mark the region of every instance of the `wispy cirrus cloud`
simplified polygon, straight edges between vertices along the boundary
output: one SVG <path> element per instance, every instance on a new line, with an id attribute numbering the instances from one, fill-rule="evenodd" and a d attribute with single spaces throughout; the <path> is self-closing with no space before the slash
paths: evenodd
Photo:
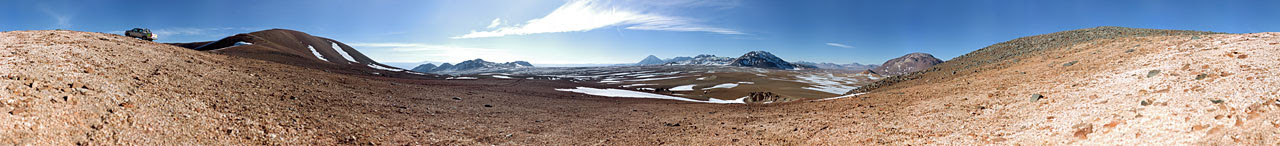
<path id="1" fill-rule="evenodd" d="M 363 52 L 369 55 L 375 55 L 386 56 L 378 58 L 386 58 L 390 60 L 379 60 L 387 62 L 416 62 L 426 60 L 450 62 L 459 62 L 479 58 L 492 61 L 513 61 L 523 59 L 521 56 L 504 50 L 498 49 L 474 47 L 468 47 L 444 45 L 439 45 L 415 43 L 352 43 L 351 46 L 359 48 L 382 49 L 386 49 L 385 53 L 378 54 L 374 54 L 370 52 Z"/>
<path id="2" fill-rule="evenodd" d="M 844 48 L 854 48 L 853 46 L 845 45 L 845 44 L 829 42 L 830 43 L 825 43 L 826 45 L 835 47 Z"/>
<path id="3" fill-rule="evenodd" d="M 46 14 L 51 16 L 56 22 L 56 27 L 61 28 L 68 28 L 72 26 L 71 21 L 73 17 L 65 11 L 60 12 L 46 6 L 40 6 L 40 10 Z"/>
<path id="4" fill-rule="evenodd" d="M 600 28 L 614 26 L 634 30 L 672 31 L 693 32 L 705 32 L 734 35 L 746 34 L 732 29 L 709 26 L 704 24 L 699 24 L 696 19 L 678 17 L 660 14 L 654 12 L 660 9 L 682 6 L 714 6 L 705 1 L 682 1 L 678 0 L 668 1 L 620 1 L 584 0 L 572 0 L 563 5 L 541 18 L 530 20 L 522 24 L 499 28 L 487 31 L 473 31 L 469 33 L 451 38 L 458 39 L 496 37 L 515 35 L 524 35 L 544 33 L 577 32 L 588 31 Z M 496 18 L 489 26 L 495 28 L 500 21 Z"/>
<path id="5" fill-rule="evenodd" d="M 494 28 L 500 25 L 503 21 L 499 18 L 495 18 L 495 19 L 491 21 L 490 25 L 489 25 L 485 28 Z"/>

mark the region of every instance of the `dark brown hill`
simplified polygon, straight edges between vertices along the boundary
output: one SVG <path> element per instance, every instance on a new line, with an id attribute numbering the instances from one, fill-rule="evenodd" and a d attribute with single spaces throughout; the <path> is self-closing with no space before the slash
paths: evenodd
<path id="1" fill-rule="evenodd" d="M 926 69 L 932 66 L 944 62 L 941 60 L 936 58 L 930 54 L 924 53 L 911 53 L 900 57 L 888 60 L 881 65 L 871 70 L 874 73 L 882 75 L 891 76 L 906 74 Z"/>
<path id="2" fill-rule="evenodd" d="M 410 77 L 414 74 L 405 70 L 378 63 L 357 50 L 341 42 L 332 39 L 310 35 L 306 33 L 287 29 L 271 29 L 256 32 L 233 35 L 216 41 L 185 43 L 170 43 L 170 45 L 222 54 L 270 61 L 279 63 L 338 72 L 358 74 L 368 74 L 384 76 Z"/>

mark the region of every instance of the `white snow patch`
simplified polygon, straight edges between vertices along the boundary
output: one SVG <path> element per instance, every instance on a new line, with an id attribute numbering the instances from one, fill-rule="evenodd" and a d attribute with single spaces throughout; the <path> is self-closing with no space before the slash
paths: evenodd
<path id="1" fill-rule="evenodd" d="M 846 95 L 834 97 L 820 99 L 815 101 L 821 101 L 837 99 L 843 98 L 854 97 L 860 95 L 866 94 L 865 92 L 863 93 L 857 93 Z"/>
<path id="2" fill-rule="evenodd" d="M 696 80 L 705 80 L 709 77 L 698 77 L 700 78 L 696 78 Z"/>
<path id="3" fill-rule="evenodd" d="M 445 79 L 452 80 L 474 80 L 479 78 L 473 77 L 449 77 Z"/>
<path id="4" fill-rule="evenodd" d="M 736 83 L 743 84 L 754 84 L 754 82 L 741 81 L 743 82 L 738 82 Z"/>
<path id="5" fill-rule="evenodd" d="M 618 73 L 608 74 L 608 76 L 619 76 L 624 75 L 631 74 L 631 72 L 622 72 Z"/>
<path id="6" fill-rule="evenodd" d="M 650 81 L 659 80 L 674 79 L 679 78 L 686 77 L 688 76 L 671 76 L 673 77 L 669 77 L 651 78 L 638 79 L 630 80 L 625 80 L 628 81 L 634 82 L 643 81 Z"/>
<path id="7" fill-rule="evenodd" d="M 803 87 L 801 88 L 812 90 L 825 92 L 835 94 L 843 94 L 846 92 L 857 87 L 852 86 L 845 84 L 853 84 L 858 82 L 858 80 L 850 78 L 835 76 L 831 74 L 827 74 L 824 76 L 807 74 L 797 76 L 795 77 L 801 79 L 796 82 L 807 83 L 812 87 Z"/>
<path id="8" fill-rule="evenodd" d="M 315 56 L 315 57 L 319 58 L 319 59 L 327 62 L 328 60 L 325 58 L 319 53 L 318 52 L 313 46 L 309 45 L 307 46 L 310 50 Z"/>
<path id="9" fill-rule="evenodd" d="M 368 66 L 375 69 L 390 71 L 397 71 L 395 72 L 401 71 L 405 71 L 402 69 L 390 68 L 378 65 L 373 64 L 369 64 L 366 66 Z"/>
<path id="10" fill-rule="evenodd" d="M 554 89 L 558 91 L 563 91 L 580 93 L 599 96 L 614 97 L 644 98 L 663 99 L 683 101 L 691 102 L 708 103 L 717 103 L 721 104 L 736 103 L 745 103 L 742 101 L 746 98 L 740 98 L 736 100 L 721 100 L 712 98 L 707 101 L 702 101 L 679 97 L 651 93 L 627 90 L 617 89 L 601 89 L 586 87 L 578 87 L 575 89 Z"/>
<path id="11" fill-rule="evenodd" d="M 709 100 L 705 102 L 710 103 L 729 104 L 745 104 L 745 99 L 748 97 L 743 97 L 733 100 L 722 100 L 714 98 L 709 98 Z"/>
<path id="12" fill-rule="evenodd" d="M 671 88 L 670 91 L 691 91 L 695 90 L 692 88 L 697 84 L 691 84 L 687 85 L 684 85 Z"/>
<path id="13" fill-rule="evenodd" d="M 726 83 L 725 84 L 721 84 L 711 87 L 701 89 L 704 90 L 719 88 L 733 88 L 739 85 L 735 83 Z"/>
<path id="14" fill-rule="evenodd" d="M 628 87 L 643 86 L 651 86 L 654 84 L 652 83 L 635 83 L 635 85 L 626 85 L 621 87 Z"/>
<path id="15" fill-rule="evenodd" d="M 336 43 L 331 43 L 332 47 L 335 51 L 340 53 L 348 62 L 356 62 L 356 60 L 348 54 L 345 50 L 340 48 Z"/>
<path id="16" fill-rule="evenodd" d="M 492 75 L 492 77 L 502 79 L 513 79 L 512 77 L 501 75 Z"/>

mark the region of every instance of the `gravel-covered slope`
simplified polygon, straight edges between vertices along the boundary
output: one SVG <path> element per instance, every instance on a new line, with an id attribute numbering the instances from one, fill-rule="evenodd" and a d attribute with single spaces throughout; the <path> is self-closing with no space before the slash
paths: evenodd
<path id="1" fill-rule="evenodd" d="M 1159 36 L 1184 35 L 1188 36 L 1197 35 L 1220 34 L 1215 32 L 1180 30 L 1149 29 L 1103 26 L 1105 27 L 1100 27 L 1081 29 L 1024 37 L 992 45 L 951 59 L 919 72 L 912 73 L 888 78 L 854 90 L 846 94 L 866 92 L 881 88 L 888 87 L 898 82 L 920 78 L 927 76 L 936 77 L 955 77 L 988 70 L 1004 68 L 1009 64 L 1017 64 L 1023 57 L 1040 55 L 1048 51 L 1073 49 L 1070 46 L 1097 40 L 1130 37 Z"/>

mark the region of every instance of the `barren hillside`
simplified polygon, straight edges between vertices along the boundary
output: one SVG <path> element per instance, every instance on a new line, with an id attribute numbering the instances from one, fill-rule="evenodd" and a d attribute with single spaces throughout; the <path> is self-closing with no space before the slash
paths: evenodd
<path id="1" fill-rule="evenodd" d="M 518 79 L 442 80 L 397 78 L 328 72 L 320 69 L 189 49 L 109 34 L 68 31 L 16 31 L 0 33 L 0 87 L 0 144 L 37 145 L 153 145 L 176 144 L 213 145 L 623 145 L 915 145 L 935 144 L 952 145 L 1035 145 L 1068 144 L 1091 145 L 1179 144 L 1280 145 L 1279 87 L 1275 71 L 1280 68 L 1280 33 L 1226 34 L 1188 33 L 1093 38 L 1064 43 L 1052 38 L 1038 51 L 987 61 L 966 56 L 935 66 L 933 71 L 844 98 L 772 104 L 706 104 L 665 100 L 599 97 L 554 90 L 592 85 L 566 81 Z M 995 46 L 1027 47 L 1015 40 L 974 52 L 996 51 Z M 970 67 L 964 61 L 991 65 Z"/>

